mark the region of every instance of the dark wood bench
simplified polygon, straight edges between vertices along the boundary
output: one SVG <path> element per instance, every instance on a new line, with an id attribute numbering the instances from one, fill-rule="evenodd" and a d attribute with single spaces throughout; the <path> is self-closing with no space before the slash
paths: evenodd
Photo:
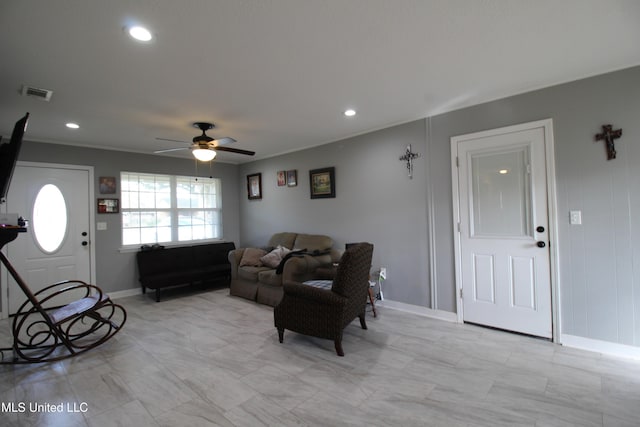
<path id="1" fill-rule="evenodd" d="M 192 284 L 196 282 L 203 282 L 227 280 L 227 285 L 231 275 L 231 268 L 228 258 L 229 251 L 234 250 L 235 246 L 232 241 L 199 245 L 143 250 L 137 253 L 137 262 L 140 282 L 144 293 L 146 293 L 146 288 L 155 289 L 156 293 L 156 301 L 160 301 L 160 292 L 161 288 Z"/>

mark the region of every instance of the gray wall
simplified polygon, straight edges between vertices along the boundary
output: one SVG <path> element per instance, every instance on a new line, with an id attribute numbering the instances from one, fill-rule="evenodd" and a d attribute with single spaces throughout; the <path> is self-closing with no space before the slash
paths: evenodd
<path id="1" fill-rule="evenodd" d="M 348 241 L 367 240 L 375 243 L 374 267 L 387 266 L 389 274 L 384 295 L 395 301 L 455 312 L 454 256 L 453 250 L 450 140 L 452 136 L 548 118 L 553 118 L 555 142 L 558 214 L 561 321 L 561 333 L 636 346 L 640 345 L 640 274 L 640 229 L 637 218 L 640 213 L 640 96 L 640 66 L 629 69 L 523 94 L 413 122 L 295 153 L 242 165 L 240 169 L 241 245 L 263 245 L 272 233 L 285 230 L 329 234 L 340 247 Z M 335 199 L 309 200 L 308 169 L 336 166 L 337 195 Z M 601 126 L 610 123 L 623 130 L 623 137 L 616 144 L 618 159 L 607 162 L 603 143 L 593 141 Z M 263 175 L 263 200 L 247 201 L 245 175 L 257 172 Z M 397 159 L 409 143 L 424 156 L 416 161 L 413 181 L 407 178 L 405 166 Z M 299 185 L 294 188 L 276 187 L 276 171 L 297 168 Z M 568 225 L 568 210 L 582 210 L 583 225 Z M 436 296 L 435 302 L 430 299 L 432 285 Z"/>
<path id="2" fill-rule="evenodd" d="M 114 176 L 117 180 L 117 194 L 113 196 L 119 198 L 120 185 L 119 178 L 121 171 L 128 171 L 196 176 L 195 162 L 191 160 L 87 148 L 25 141 L 22 147 L 19 160 L 28 161 L 93 166 L 95 178 L 95 197 L 99 198 L 98 181 L 99 176 Z M 105 290 L 111 292 L 131 289 L 139 286 L 134 252 L 118 252 L 121 245 L 121 215 L 105 214 L 96 214 L 96 222 L 107 222 L 107 231 L 93 231 L 93 242 L 96 258 L 96 280 L 98 285 Z M 224 240 L 239 243 L 240 223 L 239 219 L 238 180 L 237 165 L 213 162 L 211 170 L 208 166 L 198 166 L 198 176 L 221 178 L 222 182 L 223 220 L 223 228 Z"/>
<path id="3" fill-rule="evenodd" d="M 405 164 L 397 159 L 411 143 L 413 150 L 425 154 L 425 119 L 414 122 L 303 151 L 242 165 L 240 169 L 241 213 L 241 242 L 245 245 L 264 245 L 273 233 L 283 231 L 329 235 L 334 239 L 336 247 L 341 248 L 348 242 L 368 241 L 374 244 L 373 268 L 388 267 L 388 277 L 385 286 L 385 297 L 424 306 L 430 306 L 425 185 L 425 171 L 423 157 L 416 162 L 413 181 L 408 178 Z M 309 170 L 335 166 L 336 197 L 331 199 L 310 199 Z M 262 172 L 263 200 L 247 200 L 246 174 Z M 296 169 L 298 173 L 298 185 L 294 187 L 277 187 L 276 171 Z"/>
<path id="4" fill-rule="evenodd" d="M 640 211 L 640 133 L 640 66 L 625 70 L 523 94 L 362 135 L 307 150 L 237 166 L 214 163 L 213 175 L 223 178 L 224 224 L 225 238 L 241 246 L 264 245 L 272 233 L 283 231 L 328 234 L 340 248 L 347 242 L 367 240 L 375 244 L 373 268 L 388 268 L 385 296 L 396 301 L 453 312 L 455 308 L 450 147 L 451 136 L 552 117 L 555 140 L 558 214 L 561 321 L 561 333 L 640 347 L 640 264 L 640 229 L 637 218 Z M 20 160 L 93 165 L 97 176 L 119 176 L 120 169 L 193 175 L 193 161 L 44 144 L 26 143 Z M 95 232 L 98 282 L 109 291 L 137 287 L 133 253 L 118 253 L 120 220 L 118 215 L 98 215 L 98 221 L 108 221 L 108 232 Z M 309 199 L 308 170 L 330 166 L 336 167 L 336 199 Z M 607 162 L 603 143 L 593 141 L 601 125 L 610 123 L 624 132 L 617 144 L 618 158 Z M 263 200 L 247 200 L 246 174 L 262 172 Z M 409 180 L 404 164 L 398 160 L 408 143 L 423 156 L 415 162 L 414 180 Z M 298 187 L 276 187 L 276 171 L 297 169 Z M 568 225 L 568 210 L 582 210 L 583 225 Z"/>
<path id="5" fill-rule="evenodd" d="M 640 229 L 639 225 L 640 199 L 640 66 L 630 69 L 565 84 L 445 114 L 432 118 L 433 153 L 439 153 L 435 163 L 444 162 L 449 157 L 448 144 L 451 136 L 546 118 L 553 118 L 555 143 L 558 217 L 561 320 L 561 333 L 629 345 L 640 345 L 640 290 Z M 437 197 L 439 208 L 436 229 L 451 228 L 450 174 L 443 174 Z M 604 143 L 593 141 L 603 124 L 612 124 L 615 129 L 623 128 L 623 137 L 615 143 L 619 158 L 607 162 Z M 582 210 L 583 225 L 569 225 L 569 210 Z"/>

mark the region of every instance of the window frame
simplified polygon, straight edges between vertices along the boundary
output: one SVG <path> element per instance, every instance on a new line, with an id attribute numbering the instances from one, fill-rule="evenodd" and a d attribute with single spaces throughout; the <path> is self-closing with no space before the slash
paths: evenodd
<path id="1" fill-rule="evenodd" d="M 158 244 L 165 246 L 174 246 L 196 244 L 223 240 L 222 195 L 222 180 L 218 178 L 199 178 L 190 176 L 128 171 L 120 171 L 120 177 L 121 187 L 120 232 L 121 250 L 137 249 L 141 246 Z M 210 229 L 205 232 L 210 232 L 212 237 L 207 237 L 199 239 L 180 240 L 180 231 L 185 225 L 179 225 L 182 218 L 198 218 L 192 214 L 196 212 L 202 213 L 205 217 L 211 215 Z M 170 240 L 165 240 L 158 234 L 159 230 L 157 217 L 153 227 L 143 227 L 140 220 L 137 227 L 125 227 L 125 216 L 133 213 L 162 213 L 164 217 L 170 218 L 168 228 L 170 235 Z M 134 207 L 130 204 L 129 195 L 133 175 L 137 178 L 138 185 L 143 177 L 160 182 L 168 182 L 168 191 L 160 191 L 158 182 L 153 190 L 144 192 L 154 194 L 154 207 L 141 206 L 140 188 L 135 189 L 137 199 Z M 193 192 L 194 188 L 190 188 L 189 201 L 194 194 L 210 194 L 214 198 L 207 201 L 203 198 L 201 206 L 179 207 L 178 194 L 180 185 L 184 186 L 187 181 L 192 186 L 208 186 L 213 184 L 213 191 L 209 193 Z M 139 238 L 137 243 L 125 243 L 125 232 L 128 228 L 138 230 Z M 142 236 L 143 228 L 155 229 L 155 242 L 147 241 Z M 158 198 L 169 193 L 169 206 L 158 206 Z M 189 232 L 193 234 L 193 224 L 189 228 Z M 191 215 L 184 214 L 189 211 Z M 203 182 L 199 180 L 208 180 Z"/>

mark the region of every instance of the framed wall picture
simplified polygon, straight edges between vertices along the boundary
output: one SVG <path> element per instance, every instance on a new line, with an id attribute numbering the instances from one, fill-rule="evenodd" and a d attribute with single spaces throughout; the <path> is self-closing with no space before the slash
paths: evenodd
<path id="1" fill-rule="evenodd" d="M 335 168 L 333 167 L 311 170 L 309 173 L 310 181 L 310 191 L 311 199 L 322 198 L 335 198 Z"/>
<path id="2" fill-rule="evenodd" d="M 98 213 L 119 213 L 119 199 L 103 198 L 99 198 L 97 201 L 97 205 Z"/>
<path id="3" fill-rule="evenodd" d="M 283 186 L 287 185 L 286 178 L 286 171 L 278 171 L 277 174 L 277 186 Z"/>
<path id="4" fill-rule="evenodd" d="M 291 187 L 296 186 L 297 186 L 297 170 L 289 170 L 286 172 L 287 186 Z"/>
<path id="5" fill-rule="evenodd" d="M 114 177 L 100 177 L 99 180 L 99 190 L 100 194 L 115 194 L 116 192 L 116 178 Z"/>
<path id="6" fill-rule="evenodd" d="M 261 175 L 261 173 L 257 173 L 255 174 L 247 175 L 247 183 L 248 199 L 251 200 L 262 199 Z"/>

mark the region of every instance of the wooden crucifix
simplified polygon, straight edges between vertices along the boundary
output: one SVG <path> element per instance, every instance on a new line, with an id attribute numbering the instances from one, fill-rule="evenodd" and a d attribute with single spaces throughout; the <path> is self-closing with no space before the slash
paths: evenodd
<path id="1" fill-rule="evenodd" d="M 596 134 L 596 141 L 604 140 L 606 145 L 607 155 L 607 160 L 616 159 L 616 153 L 614 144 L 614 140 L 620 138 L 622 134 L 622 129 L 612 130 L 612 125 L 602 125 L 602 133 Z"/>

